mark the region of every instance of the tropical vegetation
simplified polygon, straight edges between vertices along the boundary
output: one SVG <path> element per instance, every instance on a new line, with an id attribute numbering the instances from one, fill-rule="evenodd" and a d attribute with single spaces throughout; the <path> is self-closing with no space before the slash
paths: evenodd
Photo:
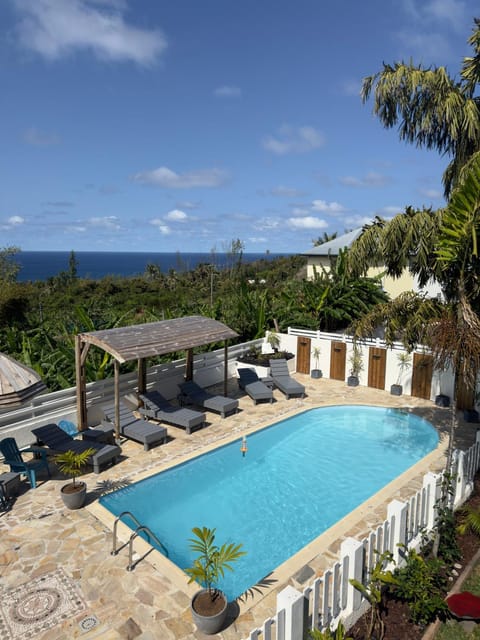
<path id="1" fill-rule="evenodd" d="M 75 382 L 74 336 L 79 333 L 190 315 L 203 315 L 217 319 L 237 331 L 241 342 L 265 336 L 267 330 L 285 330 L 293 322 L 300 327 L 345 330 L 354 319 L 379 301 L 386 299 L 377 281 L 349 276 L 345 271 L 344 260 L 340 260 L 330 275 L 323 270 L 312 283 L 304 280 L 306 259 L 301 255 L 247 263 L 242 258 L 240 249 L 236 243 L 231 261 L 224 270 L 209 264 L 201 264 L 191 271 L 173 270 L 163 273 L 157 265 L 147 265 L 143 274 L 130 278 L 110 276 L 97 280 L 78 277 L 78 261 L 73 251 L 66 269 L 45 282 L 16 282 L 17 269 L 13 266 L 17 248 L 6 248 L 0 254 L 0 349 L 37 371 L 51 391 L 72 386 Z M 85 363 L 88 382 L 113 376 L 113 363 L 110 355 L 92 348 Z M 168 360 L 185 356 L 180 353 L 164 356 Z M 135 363 L 122 365 L 125 372 Z M 6 263 L 2 270 L 2 257 Z"/>

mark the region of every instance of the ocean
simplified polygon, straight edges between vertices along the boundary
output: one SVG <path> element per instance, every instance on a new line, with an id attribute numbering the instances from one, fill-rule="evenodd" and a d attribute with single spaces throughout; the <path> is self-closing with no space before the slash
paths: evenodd
<path id="1" fill-rule="evenodd" d="M 109 275 L 126 277 L 143 274 L 148 263 L 159 265 L 161 273 L 167 273 L 171 269 L 181 272 L 192 270 L 200 263 L 215 264 L 219 269 L 231 263 L 232 256 L 225 253 L 176 253 L 120 252 L 74 252 L 77 263 L 77 275 L 82 278 L 99 279 Z M 17 278 L 19 282 L 33 281 L 37 280 L 44 281 L 60 272 L 69 270 L 70 251 L 65 252 L 59 251 L 22 251 L 13 258 L 21 267 Z M 251 262 L 262 259 L 271 260 L 288 254 L 262 253 L 243 253 L 242 262 Z"/>

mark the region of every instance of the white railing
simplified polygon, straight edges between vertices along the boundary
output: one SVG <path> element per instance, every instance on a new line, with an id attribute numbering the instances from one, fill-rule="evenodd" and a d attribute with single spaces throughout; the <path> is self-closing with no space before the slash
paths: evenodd
<path id="1" fill-rule="evenodd" d="M 300 337 L 307 337 L 316 340 L 340 341 L 352 344 L 354 340 L 352 335 L 347 333 L 332 333 L 315 330 L 310 330 L 288 327 L 288 335 Z M 366 337 L 357 341 L 364 346 L 386 347 L 385 340 L 378 337 L 376 338 L 371 338 Z M 405 350 L 404 345 L 400 342 L 393 342 L 391 348 L 394 350 Z M 428 351 L 424 346 L 422 349 Z"/>
<path id="2" fill-rule="evenodd" d="M 393 555 L 395 566 L 402 566 L 408 549 L 419 549 L 423 538 L 434 531 L 436 518 L 436 507 L 440 496 L 443 473 L 437 474 L 430 472 L 424 476 L 422 488 L 406 501 L 393 500 L 387 507 L 387 519 L 366 537 L 361 540 L 347 538 L 341 544 L 339 561 L 325 571 L 322 577 L 316 579 L 301 592 L 290 586 L 278 594 L 276 614 L 264 622 L 261 628 L 253 629 L 245 640 L 303 640 L 309 629 L 335 628 L 341 620 L 347 629 L 357 621 L 369 607 L 368 603 L 352 585 L 349 580 L 354 579 L 366 585 L 372 568 L 378 559 L 378 554 L 388 551 Z M 465 502 L 473 490 L 474 477 L 480 466 L 480 432 L 477 432 L 476 443 L 465 452 L 455 450 L 453 466 L 454 495 L 450 498 L 455 509 Z M 300 618 L 295 614 L 295 607 L 299 607 L 307 614 Z M 286 590 L 288 597 L 282 596 Z M 295 624 L 288 623 L 295 620 Z"/>
<path id="3" fill-rule="evenodd" d="M 28 405 L 12 410 L 1 410 L 0 415 L 0 438 L 14 436 L 20 448 L 25 447 L 32 443 L 31 429 L 52 422 L 57 422 L 61 419 L 66 419 L 76 423 L 76 387 L 37 396 L 29 401 Z M 161 386 L 163 394 L 169 399 L 174 398 L 178 392 L 177 385 L 182 382 L 185 371 L 185 359 L 156 365 L 147 370 L 147 386 L 151 387 L 157 385 Z M 193 364 L 196 379 L 203 387 L 223 382 L 224 360 L 224 349 L 219 349 L 214 351 L 194 355 Z M 89 424 L 97 424 L 101 418 L 98 407 L 114 396 L 114 382 L 112 378 L 88 383 L 86 387 L 87 407 Z M 261 339 L 228 347 L 228 373 L 230 377 L 236 373 L 235 360 L 252 346 L 261 346 Z M 138 377 L 136 371 L 120 375 L 119 387 L 121 396 L 136 392 Z"/>

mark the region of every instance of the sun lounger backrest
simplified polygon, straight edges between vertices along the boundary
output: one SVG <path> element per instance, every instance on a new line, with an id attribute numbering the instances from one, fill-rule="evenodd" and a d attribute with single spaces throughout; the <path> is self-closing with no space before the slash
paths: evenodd
<path id="1" fill-rule="evenodd" d="M 64 431 L 56 424 L 51 423 L 32 430 L 32 433 L 42 442 L 48 447 L 52 449 L 56 449 L 72 443 L 73 438 Z"/>
<path id="2" fill-rule="evenodd" d="M 257 374 L 253 369 L 242 367 L 237 370 L 239 377 L 238 382 L 240 389 L 244 389 L 246 385 L 256 382 L 260 380 Z"/>
<path id="3" fill-rule="evenodd" d="M 181 392 L 193 399 L 197 398 L 197 399 L 201 400 L 210 397 L 211 394 L 207 392 L 201 387 L 193 381 L 187 381 L 179 385 Z"/>
<path id="4" fill-rule="evenodd" d="M 271 374 L 273 378 L 277 377 L 288 376 L 290 375 L 287 362 L 285 359 L 271 359 L 270 362 Z"/>
<path id="5" fill-rule="evenodd" d="M 161 395 L 160 391 L 152 390 L 139 395 L 139 397 L 146 403 L 158 409 L 163 408 L 169 408 L 171 405 L 169 401 Z"/>

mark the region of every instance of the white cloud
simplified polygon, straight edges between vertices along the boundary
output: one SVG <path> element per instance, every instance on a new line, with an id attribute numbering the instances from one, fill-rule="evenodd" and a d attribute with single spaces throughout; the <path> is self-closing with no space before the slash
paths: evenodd
<path id="1" fill-rule="evenodd" d="M 182 188 L 205 187 L 217 187 L 225 183 L 228 177 L 227 173 L 216 168 L 189 172 L 182 174 L 178 174 L 167 167 L 161 167 L 150 171 L 141 172 L 133 176 L 133 180 L 144 184 L 148 184 L 165 188 Z"/>
<path id="2" fill-rule="evenodd" d="M 343 185 L 357 188 L 372 187 L 382 187 L 386 185 L 391 182 L 390 178 L 381 174 L 374 172 L 370 172 L 365 176 L 360 178 L 351 176 L 345 176 L 339 179 Z"/>
<path id="3" fill-rule="evenodd" d="M 59 144 L 60 140 L 58 134 L 42 132 L 34 127 L 32 127 L 23 132 L 23 140 L 28 144 L 35 146 L 50 146 L 54 145 Z"/>
<path id="4" fill-rule="evenodd" d="M 435 189 L 424 188 L 420 190 L 420 194 L 425 197 L 429 198 L 433 200 L 441 199 L 443 198 L 443 194 L 440 190 L 436 189 Z"/>
<path id="5" fill-rule="evenodd" d="M 457 31 L 461 31 L 467 16 L 466 3 L 462 0 L 432 0 L 422 5 L 424 9 L 425 14 L 435 20 L 447 22 Z"/>
<path id="6" fill-rule="evenodd" d="M 280 225 L 280 221 L 278 219 L 269 217 L 265 217 L 257 221 L 253 224 L 253 228 L 260 231 L 278 229 Z"/>
<path id="7" fill-rule="evenodd" d="M 107 216 L 103 217 L 92 217 L 87 220 L 90 226 L 112 230 L 120 230 L 121 227 L 116 216 Z"/>
<path id="8" fill-rule="evenodd" d="M 23 225 L 25 223 L 25 219 L 23 217 L 16 215 L 12 216 L 10 216 L 4 223 L 0 224 L 0 230 L 2 230 L 7 231 L 19 226 Z"/>
<path id="9" fill-rule="evenodd" d="M 47 59 L 54 60 L 73 52 L 81 50 L 91 50 L 99 59 L 118 61 L 128 60 L 143 65 L 151 63 L 166 49 L 167 41 L 159 29 L 147 30 L 125 24 L 123 15 L 127 7 L 126 2 L 106 0 L 13 0 L 20 18 L 17 28 L 19 42 L 24 48 L 32 50 Z"/>
<path id="10" fill-rule="evenodd" d="M 87 228 L 83 226 L 77 225 L 73 225 L 65 227 L 65 230 L 66 232 L 83 233 L 87 231 Z"/>
<path id="11" fill-rule="evenodd" d="M 16 226 L 24 224 L 25 221 L 23 217 L 16 215 L 8 218 L 7 223 L 12 226 Z"/>
<path id="12" fill-rule="evenodd" d="M 323 200 L 314 200 L 311 207 L 312 211 L 320 212 L 337 213 L 341 213 L 347 210 L 340 204 L 336 202 L 327 202 Z"/>
<path id="13" fill-rule="evenodd" d="M 171 231 L 170 227 L 160 218 L 157 218 L 150 220 L 150 224 L 156 227 L 162 234 L 163 235 L 168 235 L 172 232 Z"/>
<path id="14" fill-rule="evenodd" d="M 404 210 L 404 207 L 397 206 L 393 205 L 388 205 L 386 206 L 381 208 L 377 213 L 378 213 L 383 216 L 388 217 L 392 217 L 396 215 Z"/>
<path id="15" fill-rule="evenodd" d="M 260 237 L 249 237 L 248 240 L 253 244 L 261 244 L 266 243 L 269 239 L 266 237 L 262 237 L 264 236 Z"/>
<path id="16" fill-rule="evenodd" d="M 341 85 L 340 89 L 342 94 L 348 96 L 353 96 L 358 98 L 360 96 L 362 84 L 361 80 L 345 80 Z"/>
<path id="17" fill-rule="evenodd" d="M 329 225 L 326 221 L 312 216 L 307 216 L 305 217 L 300 217 L 290 218 L 286 221 L 291 227 L 299 229 L 323 229 L 328 227 Z"/>
<path id="18" fill-rule="evenodd" d="M 403 0 L 403 7 L 411 22 L 410 27 L 400 30 L 396 35 L 405 49 L 405 56 L 414 55 L 421 58 L 426 65 L 438 57 L 438 52 L 442 52 L 443 59 L 449 58 L 454 55 L 449 39 L 449 32 L 464 33 L 468 29 L 470 22 L 470 16 L 467 10 L 467 4 L 462 0 Z"/>
<path id="19" fill-rule="evenodd" d="M 306 126 L 295 128 L 287 124 L 279 128 L 278 137 L 270 136 L 266 137 L 261 141 L 264 148 L 278 155 L 284 155 L 290 153 L 303 153 L 311 151 L 324 145 L 325 141 L 323 133 L 310 126 Z"/>
<path id="20" fill-rule="evenodd" d="M 397 37 L 403 48 L 411 54 L 422 57 L 419 62 L 424 61 L 424 64 L 428 64 L 433 59 L 437 58 L 439 51 L 442 51 L 443 58 L 452 56 L 452 49 L 447 37 L 442 34 L 433 32 L 417 32 L 411 29 L 405 29 L 397 33 Z"/>
<path id="21" fill-rule="evenodd" d="M 184 201 L 177 203 L 177 207 L 181 209 L 195 209 L 199 208 L 200 204 L 200 202 Z"/>
<path id="22" fill-rule="evenodd" d="M 271 189 L 270 193 L 275 196 L 292 198 L 295 197 L 301 197 L 304 193 L 298 189 L 286 187 L 281 185 Z"/>
<path id="23" fill-rule="evenodd" d="M 239 87 L 235 86 L 228 85 L 224 85 L 219 87 L 214 90 L 214 95 L 217 97 L 227 97 L 225 98 L 234 97 L 239 97 L 242 95 L 242 91 Z"/>
<path id="24" fill-rule="evenodd" d="M 292 211 L 292 215 L 297 216 L 303 216 L 308 215 L 309 211 L 309 209 L 304 207 L 294 207 Z"/>
<path id="25" fill-rule="evenodd" d="M 179 222 L 183 223 L 187 221 L 188 217 L 186 213 L 180 210 L 176 209 L 172 210 L 166 214 L 165 218 L 171 221 Z"/>

